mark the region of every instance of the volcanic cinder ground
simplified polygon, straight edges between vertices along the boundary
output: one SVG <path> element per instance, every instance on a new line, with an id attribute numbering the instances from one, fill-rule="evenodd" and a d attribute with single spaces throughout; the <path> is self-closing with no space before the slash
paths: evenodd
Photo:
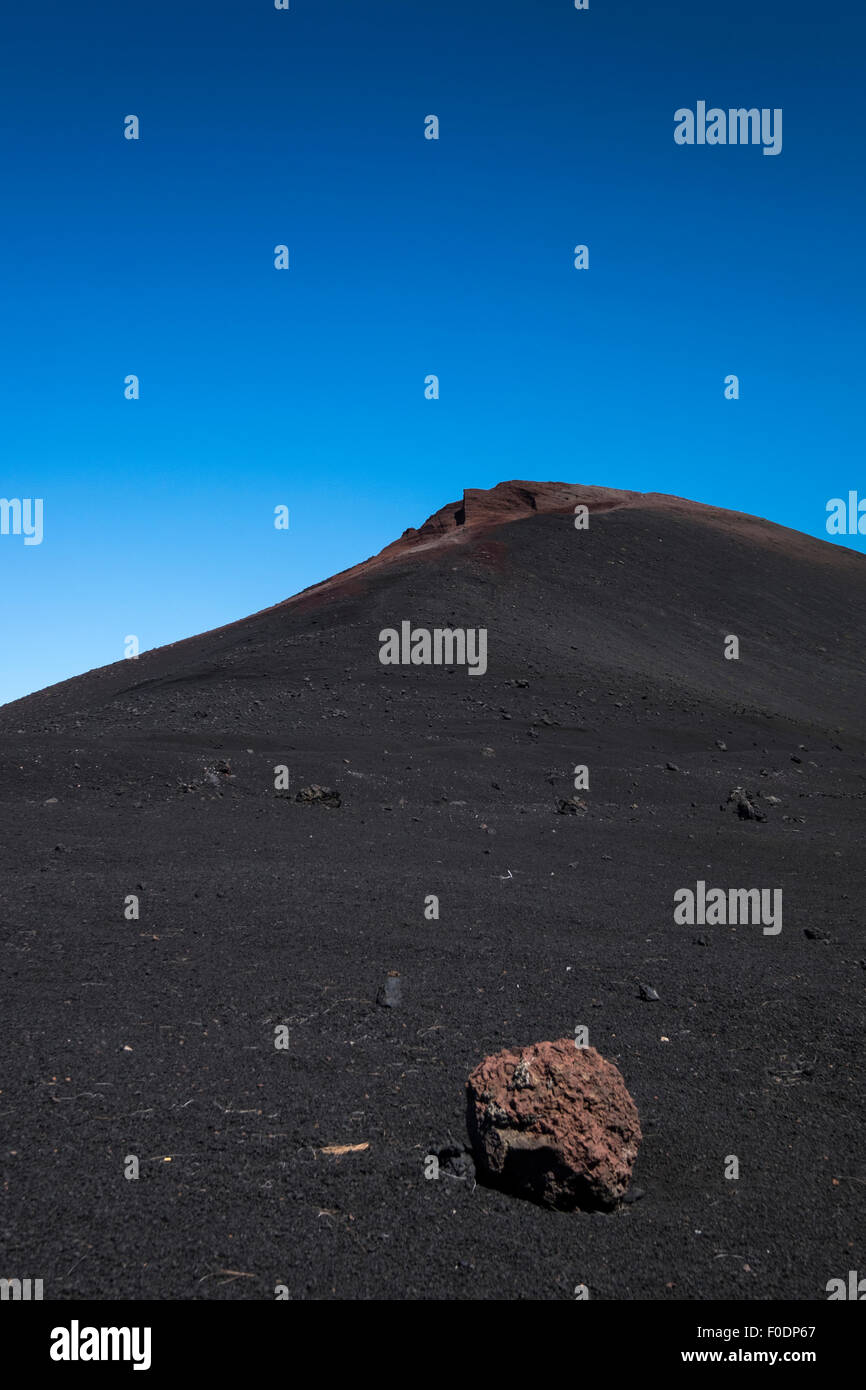
<path id="1" fill-rule="evenodd" d="M 296 1298 L 570 1299 L 579 1283 L 596 1299 L 826 1299 L 826 1281 L 865 1269 L 863 1116 L 866 561 L 858 554 L 757 520 L 665 497 L 525 481 L 467 495 L 371 561 L 250 619 L 69 681 L 0 709 L 0 931 L 3 1005 L 1 1275 L 43 1278 L 46 1299 L 271 1299 L 280 1283 Z M 425 1178 L 425 1155 L 465 1142 L 465 1079 L 486 1053 L 572 1035 L 577 1025 L 625 1077 L 644 1129 L 631 1202 L 611 1215 L 557 1213 L 448 1175 Z M 489 670 L 381 665 L 378 632 L 407 620 L 417 627 L 487 628 Z M 673 894 L 701 880 L 709 887 L 783 889 L 783 928 L 676 925 Z M 340 790 L 340 808 L 295 803 L 294 793 L 311 782 Z M 743 820 L 723 806 L 735 786 L 756 797 L 766 820 Z M 389 972 L 400 973 L 401 1003 L 377 1003 Z M 274 792 L 274 766 L 289 767 L 291 796 Z M 583 799 L 582 814 L 557 814 L 558 799 Z M 589 790 L 574 793 L 575 765 L 589 767 Z M 574 529 L 573 507 L 590 506 L 588 530 Z M 739 636 L 740 660 L 724 659 L 727 635 Z M 127 1155 L 139 1157 L 140 1179 L 124 1178 Z M 440 898 L 439 920 L 423 915 L 429 894 Z M 141 901 L 138 921 L 123 915 L 129 894 Z M 288 1050 L 274 1047 L 277 1026 L 288 1026 Z M 739 1179 L 724 1177 L 729 1155 L 739 1159 Z"/>

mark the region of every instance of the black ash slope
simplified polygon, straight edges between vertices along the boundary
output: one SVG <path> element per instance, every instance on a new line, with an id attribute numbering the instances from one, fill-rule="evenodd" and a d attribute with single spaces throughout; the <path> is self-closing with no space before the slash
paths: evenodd
<path id="1" fill-rule="evenodd" d="M 584 534 L 564 515 L 533 515 L 406 557 L 222 630 L 65 683 L 0 710 L 0 939 L 4 1019 L 2 1273 L 44 1278 L 46 1298 L 269 1298 L 282 1282 L 294 1297 L 570 1298 L 580 1282 L 598 1299 L 824 1298 L 827 1280 L 863 1268 L 864 937 L 866 562 L 818 541 L 768 543 L 694 514 L 635 506 L 594 514 Z M 464 1139 L 464 1078 L 487 1051 L 572 1034 L 584 1022 L 592 1044 L 621 1067 L 646 1133 L 634 1179 L 646 1195 L 614 1216 L 562 1216 L 444 1175 L 425 1180 L 424 1155 Z M 407 619 L 419 626 L 487 627 L 488 672 L 380 666 L 378 631 Z M 674 926 L 673 893 L 701 879 L 711 886 L 783 888 L 784 928 Z M 557 815 L 577 763 L 591 770 L 584 814 Z M 340 809 L 295 804 L 294 793 L 308 782 L 339 788 Z M 759 800 L 763 822 L 719 808 L 738 785 Z M 400 972 L 402 1003 L 384 1009 L 376 999 L 389 971 Z M 273 768 L 289 766 L 292 797 L 275 795 Z M 741 660 L 723 659 L 725 635 L 739 635 Z M 427 894 L 440 897 L 440 920 L 424 920 Z M 140 1180 L 124 1180 L 126 1155 L 139 1156 Z M 139 896 L 140 920 L 124 920 L 124 899 Z M 740 1180 L 724 1180 L 726 1155 L 739 1157 Z M 289 1052 L 274 1050 L 278 1024 L 289 1026 Z M 659 992 L 658 1003 L 638 998 L 642 982 Z M 323 1147 L 368 1144 L 341 1157 Z"/>

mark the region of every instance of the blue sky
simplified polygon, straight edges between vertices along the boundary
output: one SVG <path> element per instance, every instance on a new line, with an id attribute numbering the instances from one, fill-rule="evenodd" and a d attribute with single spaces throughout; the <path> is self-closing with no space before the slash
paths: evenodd
<path id="1" fill-rule="evenodd" d="M 866 20 L 860 3 L 592 0 L 584 13 L 567 0 L 294 0 L 286 13 L 267 0 L 151 0 L 146 6 L 50 1 L 5 18 L 0 112 L 4 205 L 1 497 L 45 499 L 43 544 L 0 535 L 0 702 L 122 657 L 125 634 L 136 633 L 144 650 L 237 619 L 365 558 L 469 487 L 521 476 L 666 492 L 758 514 L 824 538 L 827 499 L 865 488 L 862 71 Z M 783 152 L 774 158 L 751 146 L 677 146 L 673 112 L 701 100 L 720 107 L 783 108 Z M 575 244 L 589 245 L 590 270 L 573 269 Z M 275 505 L 290 507 L 289 532 L 273 529 Z M 125 115 L 140 117 L 140 140 L 123 139 Z M 290 270 L 274 270 L 274 246 L 289 246 Z M 440 140 L 424 140 L 426 115 L 440 117 Z M 124 400 L 124 378 L 140 377 L 140 400 Z M 739 375 L 740 400 L 724 400 L 727 374 Z M 440 400 L 425 400 L 424 379 L 440 376 Z"/>

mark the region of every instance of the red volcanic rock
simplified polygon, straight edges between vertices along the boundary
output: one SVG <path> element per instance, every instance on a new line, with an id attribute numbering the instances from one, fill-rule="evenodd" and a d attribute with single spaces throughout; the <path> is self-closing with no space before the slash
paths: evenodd
<path id="1" fill-rule="evenodd" d="M 537 513 L 571 513 L 579 502 L 586 505 L 589 511 L 609 510 L 640 498 L 641 494 L 635 492 L 562 483 L 513 480 L 499 484 L 491 489 L 465 489 L 462 500 L 450 503 L 435 513 L 419 528 L 408 528 L 400 538 L 380 552 L 383 556 L 405 551 L 451 534 L 519 520 Z"/>
<path id="2" fill-rule="evenodd" d="M 471 1074 L 467 1084 L 468 1124 L 480 1175 L 491 1184 L 547 1206 L 565 1210 L 611 1208 L 625 1195 L 642 1136 L 636 1107 L 617 1067 L 591 1048 L 578 1048 L 572 1037 L 553 1042 L 542 1042 L 514 1051 L 503 1051 L 484 1060 Z"/>

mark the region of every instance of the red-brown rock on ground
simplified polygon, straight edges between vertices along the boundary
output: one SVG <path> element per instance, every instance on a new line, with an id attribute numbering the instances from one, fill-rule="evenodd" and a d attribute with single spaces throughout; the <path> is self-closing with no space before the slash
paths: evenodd
<path id="1" fill-rule="evenodd" d="M 546 1206 L 565 1210 L 613 1208 L 625 1194 L 642 1136 L 637 1110 L 617 1067 L 592 1048 L 578 1048 L 571 1037 L 552 1042 L 543 1042 L 488 1057 L 471 1073 L 467 1085 L 467 1120 L 480 1175 L 489 1183 Z"/>

